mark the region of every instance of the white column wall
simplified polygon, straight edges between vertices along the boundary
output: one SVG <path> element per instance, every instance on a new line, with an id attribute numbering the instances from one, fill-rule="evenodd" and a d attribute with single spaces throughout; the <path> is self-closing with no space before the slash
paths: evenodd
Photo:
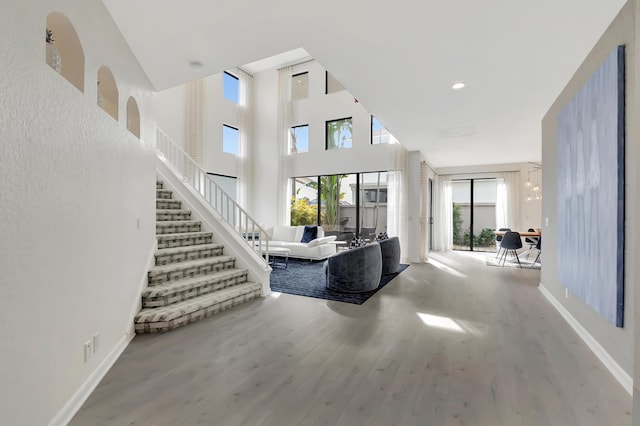
<path id="1" fill-rule="evenodd" d="M 154 161 L 155 131 L 155 97 L 150 84 L 100 0 L 34 0 L 4 2 L 0 22 L 3 32 L 0 42 L 0 163 L 0 291 L 0 425 L 64 424 L 125 347 L 133 333 L 133 316 L 140 302 L 140 293 L 155 246 L 155 184 Z M 80 92 L 45 63 L 45 27 L 47 14 L 55 10 L 65 14 L 76 29 L 85 54 L 84 93 Z M 102 64 L 110 67 L 119 86 L 119 121 L 115 120 L 97 105 L 97 70 Z M 126 101 L 133 95 L 139 107 L 141 119 L 141 141 L 126 130 Z M 83 345 L 98 332 L 100 341 L 96 351 L 85 363 Z"/>

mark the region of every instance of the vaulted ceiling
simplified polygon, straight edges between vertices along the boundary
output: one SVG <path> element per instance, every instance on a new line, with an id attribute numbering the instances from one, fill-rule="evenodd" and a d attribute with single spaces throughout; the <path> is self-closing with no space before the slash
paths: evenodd
<path id="1" fill-rule="evenodd" d="M 102 0 L 156 89 L 163 90 L 208 75 L 300 48 L 305 50 L 333 75 L 410 150 L 421 150 L 434 167 L 533 161 L 541 160 L 541 119 L 572 75 L 624 4 L 624 0 L 547 0 L 527 1 L 501 0 L 397 0 L 305 1 L 193 0 L 178 2 L 171 0 Z M 467 85 L 463 90 L 452 90 L 452 84 L 461 81 Z M 195 61 L 203 64 L 198 70 L 189 65 Z"/>

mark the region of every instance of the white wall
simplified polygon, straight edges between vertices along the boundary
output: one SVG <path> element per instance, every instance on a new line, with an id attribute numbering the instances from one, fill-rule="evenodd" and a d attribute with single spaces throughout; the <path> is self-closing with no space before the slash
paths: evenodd
<path id="1" fill-rule="evenodd" d="M 640 151 L 637 147 L 638 135 L 638 123 L 636 72 L 636 59 L 637 51 L 635 35 L 636 28 L 635 13 L 636 2 L 628 2 L 550 108 L 542 121 L 542 155 L 544 168 L 543 179 L 543 194 L 542 216 L 549 219 L 549 225 L 543 227 L 543 267 L 541 273 L 541 284 L 595 340 L 612 359 L 629 375 L 633 375 L 634 337 L 634 328 L 638 322 L 634 301 L 635 287 L 637 280 L 637 213 L 639 206 L 637 192 L 637 170 Z M 602 317 L 586 304 L 570 294 L 565 299 L 565 286 L 558 280 L 557 247 L 558 230 L 557 225 L 558 168 L 557 141 L 557 119 L 559 114 L 602 63 L 607 56 L 620 44 L 626 44 L 626 118 L 625 229 L 625 250 L 624 261 L 625 301 L 624 328 L 617 328 Z M 638 418 L 638 413 L 634 413 L 634 418 Z"/>
<path id="2" fill-rule="evenodd" d="M 158 104 L 157 119 L 158 127 L 162 129 L 170 139 L 184 150 L 185 148 L 185 132 L 186 120 L 185 116 L 186 94 L 185 86 L 180 86 L 157 93 Z"/>
<path id="3" fill-rule="evenodd" d="M 4 2 L 0 22 L 3 32 L 0 42 L 0 162 L 0 291 L 0 425 L 44 425 L 55 420 L 61 424 L 95 382 L 126 345 L 140 290 L 155 243 L 154 166 L 153 160 L 155 99 L 149 83 L 100 0 L 33 0 Z M 44 35 L 46 15 L 52 11 L 61 11 L 73 23 L 82 43 L 86 60 L 84 95 L 46 65 Z M 119 85 L 119 123 L 97 106 L 96 75 L 101 64 L 110 66 Z M 132 94 L 140 107 L 142 141 L 126 131 L 126 100 Z M 100 333 L 98 350 L 86 364 L 83 359 L 83 343 L 95 333 Z"/>
<path id="4" fill-rule="evenodd" d="M 250 215 L 254 216 L 259 222 L 269 226 L 280 223 L 280 218 L 284 213 L 285 206 L 281 205 L 279 194 L 285 191 L 279 181 L 279 170 L 282 166 L 279 148 L 277 141 L 278 105 L 277 101 L 278 89 L 278 73 L 274 69 L 254 74 L 254 90 L 253 94 L 254 112 L 254 119 L 253 142 L 248 145 L 248 166 L 249 184 L 247 209 Z"/>
<path id="5" fill-rule="evenodd" d="M 394 156 L 405 148 L 400 144 L 390 145 L 386 144 L 370 145 L 370 114 L 361 103 L 356 103 L 352 95 L 347 90 L 325 95 L 325 70 L 315 60 L 293 67 L 292 73 L 309 72 L 309 98 L 293 102 L 291 117 L 292 126 L 309 124 L 309 152 L 287 156 L 286 168 L 288 177 L 358 172 L 394 170 Z M 325 121 L 352 117 L 352 131 L 353 147 L 349 149 L 325 150 Z M 262 109 L 256 109 L 256 115 L 262 114 Z M 277 91 L 277 75 L 275 82 Z M 256 135 L 261 132 L 258 128 Z"/>
<path id="6" fill-rule="evenodd" d="M 223 152 L 222 133 L 223 123 L 238 128 L 242 133 L 246 131 L 243 121 L 243 115 L 246 107 L 234 103 L 223 97 L 223 73 L 220 73 L 203 78 L 204 102 L 204 160 L 201 167 L 207 172 L 237 177 L 244 181 L 244 164 L 242 158 Z M 158 125 L 175 143 L 184 148 L 186 144 L 185 138 L 187 126 L 192 124 L 186 113 L 187 91 L 187 84 L 163 91 L 158 93 Z"/>

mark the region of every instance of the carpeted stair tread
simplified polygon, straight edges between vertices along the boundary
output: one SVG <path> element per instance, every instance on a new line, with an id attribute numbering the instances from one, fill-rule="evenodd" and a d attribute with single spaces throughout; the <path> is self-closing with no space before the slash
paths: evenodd
<path id="1" fill-rule="evenodd" d="M 229 262 L 230 261 L 235 261 L 236 258 L 232 256 L 215 256 L 203 259 L 191 260 L 187 262 L 171 263 L 167 265 L 155 266 L 150 269 L 148 274 L 150 279 L 158 275 L 167 274 L 173 272 L 196 268 L 207 265 Z"/>
<path id="2" fill-rule="evenodd" d="M 172 192 L 171 190 L 163 189 L 156 189 L 156 199 L 161 199 L 165 200 L 168 199 L 172 199 Z"/>
<path id="3" fill-rule="evenodd" d="M 166 265 L 172 263 L 179 263 L 198 259 L 202 259 L 219 255 L 222 255 L 224 246 L 221 244 L 212 243 L 210 244 L 204 244 L 158 249 L 155 253 L 156 266 Z"/>
<path id="4" fill-rule="evenodd" d="M 202 231 L 198 232 L 177 233 L 161 234 L 156 234 L 156 237 L 158 240 L 163 239 L 171 240 L 172 239 L 187 239 L 195 237 L 212 237 L 213 233 L 211 232 Z"/>
<path id="5" fill-rule="evenodd" d="M 163 218 L 166 217 L 182 216 L 182 217 L 186 216 L 188 218 L 185 220 L 190 220 L 191 214 L 191 210 L 181 209 L 156 209 L 156 221 L 161 222 L 179 220 L 184 220 L 182 219 L 176 219 L 174 218 L 166 219 Z"/>
<path id="6" fill-rule="evenodd" d="M 200 319 L 237 304 L 242 303 L 259 296 L 261 291 L 260 283 L 248 282 L 227 288 L 199 297 L 157 308 L 144 308 L 135 316 L 136 332 L 144 332 L 167 331 Z"/>
<path id="7" fill-rule="evenodd" d="M 156 199 L 156 208 L 159 209 L 181 209 L 183 203 L 179 200 L 171 199 Z"/>
<path id="8" fill-rule="evenodd" d="M 170 221 L 164 221 L 156 222 L 156 230 L 157 234 L 164 235 L 172 234 L 176 233 L 195 232 L 201 232 L 202 223 L 201 221 L 189 220 L 172 220 Z"/>
<path id="9" fill-rule="evenodd" d="M 163 306 L 204 295 L 230 287 L 241 284 L 247 281 L 248 273 L 246 269 L 226 269 L 203 276 L 183 279 L 148 287 L 142 292 L 143 307 L 156 306 Z"/>
<path id="10" fill-rule="evenodd" d="M 206 244 L 191 246 L 187 246 L 171 248 L 160 249 L 156 250 L 155 255 L 156 257 L 170 254 L 187 253 L 193 251 L 212 248 L 215 249 L 225 247 L 221 244 L 214 243 L 210 244 Z"/>

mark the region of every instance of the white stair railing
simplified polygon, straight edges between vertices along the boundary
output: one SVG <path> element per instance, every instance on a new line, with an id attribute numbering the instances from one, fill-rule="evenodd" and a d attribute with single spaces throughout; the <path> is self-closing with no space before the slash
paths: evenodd
<path id="1" fill-rule="evenodd" d="M 184 181 L 191 185 L 234 231 L 264 262 L 268 265 L 269 239 L 268 233 L 241 207 L 219 186 L 212 179 L 192 158 L 169 138 L 161 129 L 157 128 L 157 148 L 166 159 L 182 177 Z"/>

